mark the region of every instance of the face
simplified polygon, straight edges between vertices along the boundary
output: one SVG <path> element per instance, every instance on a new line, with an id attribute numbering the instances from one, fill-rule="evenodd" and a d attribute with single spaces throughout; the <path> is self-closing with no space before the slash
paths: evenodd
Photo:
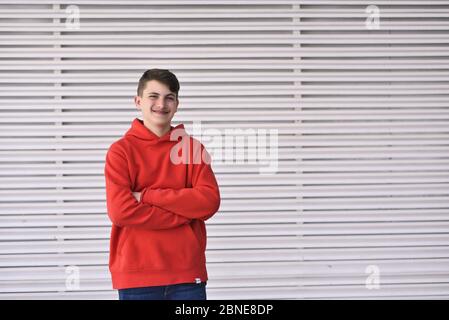
<path id="1" fill-rule="evenodd" d="M 134 97 L 135 104 L 138 110 L 141 110 L 144 120 L 152 125 L 163 127 L 170 126 L 171 121 L 177 110 L 178 104 L 179 102 L 175 93 L 170 91 L 170 90 L 166 85 L 155 80 L 152 80 L 147 82 L 145 89 L 143 90 L 142 97 L 138 96 Z"/>

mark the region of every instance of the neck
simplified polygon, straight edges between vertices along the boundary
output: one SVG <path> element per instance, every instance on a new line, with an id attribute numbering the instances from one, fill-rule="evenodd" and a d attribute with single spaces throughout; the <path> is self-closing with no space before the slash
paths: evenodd
<path id="1" fill-rule="evenodd" d="M 143 122 L 146 128 L 147 128 L 150 130 L 159 137 L 161 137 L 170 131 L 171 126 L 170 123 L 160 126 L 152 124 L 148 122 L 144 119 Z"/>

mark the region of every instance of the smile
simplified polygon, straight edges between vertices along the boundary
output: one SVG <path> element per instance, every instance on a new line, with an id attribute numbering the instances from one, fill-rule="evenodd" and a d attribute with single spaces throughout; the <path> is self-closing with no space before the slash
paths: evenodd
<path id="1" fill-rule="evenodd" d="M 152 112 L 157 114 L 160 115 L 165 115 L 169 113 L 168 111 L 159 111 L 151 110 Z"/>

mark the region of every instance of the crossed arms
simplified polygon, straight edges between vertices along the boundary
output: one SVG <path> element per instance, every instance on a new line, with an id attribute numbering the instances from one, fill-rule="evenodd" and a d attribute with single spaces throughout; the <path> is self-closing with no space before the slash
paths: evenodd
<path id="1" fill-rule="evenodd" d="M 122 152 L 110 148 L 106 156 L 105 172 L 107 209 L 110 220 L 116 225 L 122 227 L 128 226 L 156 230 L 173 228 L 188 223 L 193 219 L 207 220 L 217 212 L 220 205 L 220 193 L 215 177 L 210 165 L 203 162 L 199 164 L 193 164 L 192 188 L 170 189 L 171 188 L 159 189 L 144 188 L 141 192 L 133 192 L 126 159 Z"/>

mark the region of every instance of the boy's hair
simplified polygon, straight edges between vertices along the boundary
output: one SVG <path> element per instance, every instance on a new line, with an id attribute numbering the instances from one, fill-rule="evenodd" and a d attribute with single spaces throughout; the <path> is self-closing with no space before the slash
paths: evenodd
<path id="1" fill-rule="evenodd" d="M 151 80 L 156 80 L 166 85 L 170 90 L 172 92 L 176 93 L 176 97 L 178 100 L 178 94 L 180 87 L 179 82 L 177 78 L 173 73 L 166 69 L 160 69 L 154 68 L 148 70 L 144 72 L 139 81 L 137 91 L 138 96 L 142 96 L 144 90 L 147 82 Z"/>

